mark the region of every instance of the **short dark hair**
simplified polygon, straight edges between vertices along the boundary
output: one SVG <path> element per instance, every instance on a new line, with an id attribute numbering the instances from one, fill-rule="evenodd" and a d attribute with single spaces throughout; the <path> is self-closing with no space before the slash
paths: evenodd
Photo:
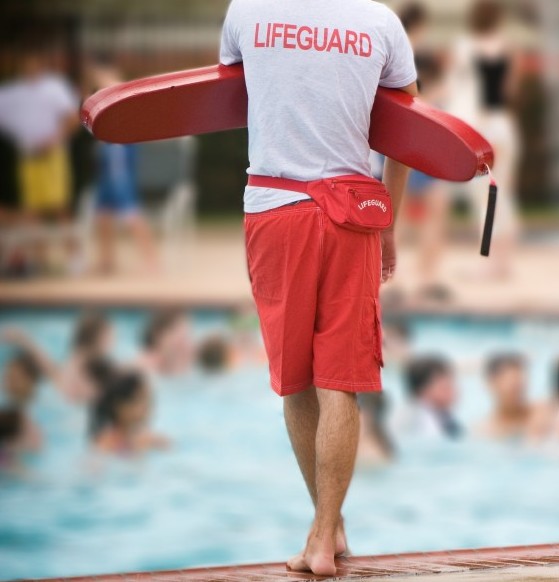
<path id="1" fill-rule="evenodd" d="M 178 309 L 166 309 L 154 313 L 149 320 L 144 330 L 142 341 L 145 348 L 153 348 L 156 344 L 160 337 L 182 317 L 182 311 Z"/>
<path id="2" fill-rule="evenodd" d="M 552 367 L 551 376 L 552 393 L 554 397 L 559 398 L 559 359 L 556 359 Z"/>
<path id="3" fill-rule="evenodd" d="M 404 28 L 408 34 L 415 28 L 425 25 L 429 18 L 429 15 L 427 10 L 423 4 L 419 2 L 411 2 L 403 7 L 399 12 L 399 16 Z"/>
<path id="4" fill-rule="evenodd" d="M 8 443 L 16 439 L 22 432 L 24 424 L 24 419 L 22 411 L 13 407 L 8 409 L 0 409 L 0 443 Z"/>
<path id="5" fill-rule="evenodd" d="M 470 28 L 477 33 L 486 33 L 491 32 L 497 28 L 505 18 L 505 9 L 502 2 L 498 0 L 478 0 L 471 10 L 469 21 L 470 21 Z"/>
<path id="6" fill-rule="evenodd" d="M 521 354 L 515 353 L 502 353 L 500 354 L 495 354 L 487 360 L 485 367 L 485 374 L 488 379 L 492 379 L 506 368 L 511 367 L 518 368 L 522 368 L 526 365 L 525 359 Z"/>
<path id="7" fill-rule="evenodd" d="M 35 383 L 39 381 L 41 377 L 41 369 L 35 357 L 28 350 L 18 350 L 9 361 L 9 364 L 19 367 L 32 382 Z"/>
<path id="8" fill-rule="evenodd" d="M 452 370 L 450 363 L 442 357 L 434 356 L 428 356 L 415 359 L 408 363 L 405 372 L 406 385 L 408 393 L 411 397 L 416 398 L 420 397 L 425 390 L 433 380 L 438 376 L 451 374 Z"/>
<path id="9" fill-rule="evenodd" d="M 101 334 L 106 330 L 109 325 L 109 322 L 106 316 L 100 312 L 88 312 L 81 316 L 75 328 L 73 339 L 73 347 L 76 349 L 89 349 L 93 347 L 98 340 Z"/>
<path id="10" fill-rule="evenodd" d="M 104 389 L 100 392 L 99 396 L 90 410 L 90 435 L 94 437 L 105 428 L 115 422 L 117 419 L 118 408 L 122 405 L 134 400 L 146 385 L 146 379 L 139 371 L 127 371 L 125 372 L 117 373 L 108 379 L 107 384 Z"/>
<path id="11" fill-rule="evenodd" d="M 198 351 L 198 361 L 200 365 L 205 371 L 213 373 L 222 371 L 228 365 L 229 345 L 225 337 L 218 335 L 214 335 L 203 341 Z"/>

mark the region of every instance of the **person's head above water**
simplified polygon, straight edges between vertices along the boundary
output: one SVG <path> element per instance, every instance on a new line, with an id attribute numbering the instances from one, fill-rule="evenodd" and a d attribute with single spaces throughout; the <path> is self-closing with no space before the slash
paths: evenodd
<path id="1" fill-rule="evenodd" d="M 30 402 L 35 394 L 37 385 L 41 377 L 40 369 L 34 357 L 29 353 L 23 350 L 16 353 L 5 365 L 3 379 L 3 389 L 10 404 L 19 407 L 24 406 Z"/>
<path id="2" fill-rule="evenodd" d="M 151 408 L 150 392 L 145 378 L 141 373 L 133 371 L 117 373 L 108 379 L 107 384 L 101 392 L 97 401 L 93 407 L 90 428 L 92 437 L 96 437 L 101 431 L 107 428 L 112 428 L 128 432 L 133 432 L 143 427 L 149 419 Z"/>
<path id="3" fill-rule="evenodd" d="M 493 395 L 500 410 L 514 412 L 525 407 L 527 402 L 527 389 L 526 366 L 525 359 L 520 354 L 512 353 L 504 353 L 492 356 L 488 361 L 485 368 L 485 373 L 490 390 Z"/>
<path id="4" fill-rule="evenodd" d="M 182 355 L 188 348 L 188 327 L 186 317 L 182 310 L 178 309 L 168 309 L 154 313 L 147 323 L 143 335 L 143 343 L 145 350 L 157 356 L 161 363 L 174 359 L 178 354 Z"/>
<path id="5" fill-rule="evenodd" d="M 199 364 L 205 372 L 216 373 L 224 371 L 231 362 L 231 346 L 227 338 L 221 335 L 214 335 L 204 340 L 198 350 L 197 359 Z"/>
<path id="6" fill-rule="evenodd" d="M 15 444 L 24 430 L 24 426 L 25 422 L 24 417 L 21 411 L 15 408 L 8 408 L 4 409 L 0 409 L 0 448 Z"/>
<path id="7" fill-rule="evenodd" d="M 505 21 L 506 13 L 505 8 L 502 2 L 498 0 L 478 0 L 473 6 L 470 13 L 469 22 L 470 30 L 477 35 L 488 35 L 498 30 Z"/>
<path id="8" fill-rule="evenodd" d="M 79 320 L 75 329 L 72 344 L 74 350 L 82 354 L 90 357 L 101 356 L 105 354 L 110 350 L 112 343 L 112 327 L 110 322 L 104 314 L 97 312 L 91 312 L 83 315 Z"/>
<path id="9" fill-rule="evenodd" d="M 408 393 L 413 400 L 420 401 L 437 410 L 448 411 L 453 407 L 457 399 L 457 393 L 452 365 L 443 358 L 435 356 L 415 358 L 406 366 L 405 376 Z"/>

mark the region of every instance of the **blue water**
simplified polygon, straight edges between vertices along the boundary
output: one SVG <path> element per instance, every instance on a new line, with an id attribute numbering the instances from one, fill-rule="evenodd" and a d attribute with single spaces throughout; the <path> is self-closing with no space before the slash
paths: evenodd
<path id="1" fill-rule="evenodd" d="M 280 401 L 267 387 L 266 368 L 241 368 L 221 377 L 208 377 L 196 371 L 181 379 L 156 384 L 157 403 L 155 425 L 173 439 L 173 449 L 138 461 L 116 461 L 101 465 L 92 462 L 85 436 L 86 419 L 83 410 L 65 403 L 50 386 L 43 386 L 32 414 L 47 436 L 45 450 L 32 461 L 24 478 L 0 477 L 0 579 L 75 575 L 282 560 L 300 549 L 313 514 L 285 434 Z M 557 542 L 559 517 L 557 494 L 559 459 L 542 453 L 467 440 L 460 444 L 403 446 L 398 462 L 385 468 L 358 471 L 348 497 L 345 511 L 352 552 L 360 554 Z M 559 324 L 553 322 L 420 318 L 412 321 L 414 348 L 421 352 L 442 351 L 462 366 L 460 418 L 467 424 L 475 423 L 487 412 L 490 403 L 481 383 L 480 364 L 489 352 L 505 349 L 524 349 L 531 361 L 530 373 L 533 398 L 545 397 L 548 368 L 559 347 Z M 18 322 L 60 358 L 65 352 L 74 314 L 62 311 L 18 311 L 0 315 L 0 326 Z M 134 354 L 136 332 L 142 321 L 141 312 L 114 312 L 118 341 L 118 357 L 126 359 Z M 195 314 L 192 327 L 196 335 L 227 326 L 220 314 Z M 402 400 L 399 370 L 388 368 L 384 380 L 396 410 Z"/>

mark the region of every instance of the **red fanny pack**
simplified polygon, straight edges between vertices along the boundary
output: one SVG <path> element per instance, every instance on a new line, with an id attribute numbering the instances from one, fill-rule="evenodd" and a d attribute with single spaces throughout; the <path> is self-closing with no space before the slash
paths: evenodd
<path id="1" fill-rule="evenodd" d="M 251 175 L 248 182 L 248 186 L 287 190 L 307 194 L 313 199 L 335 224 L 347 229 L 360 232 L 370 232 L 384 230 L 392 226 L 393 222 L 393 211 L 390 194 L 383 183 L 373 178 L 359 175 L 342 176 L 308 182 L 279 178 Z"/>

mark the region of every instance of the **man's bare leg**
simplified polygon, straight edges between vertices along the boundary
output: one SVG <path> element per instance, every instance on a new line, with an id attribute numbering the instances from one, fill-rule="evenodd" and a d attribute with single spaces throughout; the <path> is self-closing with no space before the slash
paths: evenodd
<path id="1" fill-rule="evenodd" d="M 319 575 L 334 575 L 336 571 L 335 562 L 337 532 L 341 522 L 340 513 L 352 476 L 355 462 L 359 432 L 359 414 L 355 395 L 338 391 L 316 389 L 316 397 L 318 404 L 318 422 L 316 431 L 315 450 L 316 457 L 314 486 L 316 513 L 305 551 L 288 562 L 289 567 L 294 570 L 303 571 L 310 570 Z M 312 422 L 307 422 L 309 418 L 295 411 L 296 400 L 287 405 L 286 417 L 290 434 L 296 454 L 307 482 L 311 484 L 310 491 L 312 491 L 312 472 L 309 467 L 312 456 L 308 444 L 312 430 Z M 313 400 L 311 396 L 301 397 L 301 401 L 311 408 Z"/>
<path id="2" fill-rule="evenodd" d="M 311 386 L 308 390 L 284 398 L 284 414 L 289 437 L 302 474 L 313 503 L 316 509 L 317 501 L 316 472 L 316 440 L 319 418 L 319 403 L 315 388 Z M 346 554 L 348 550 L 343 520 L 340 515 L 336 541 L 336 555 Z"/>

